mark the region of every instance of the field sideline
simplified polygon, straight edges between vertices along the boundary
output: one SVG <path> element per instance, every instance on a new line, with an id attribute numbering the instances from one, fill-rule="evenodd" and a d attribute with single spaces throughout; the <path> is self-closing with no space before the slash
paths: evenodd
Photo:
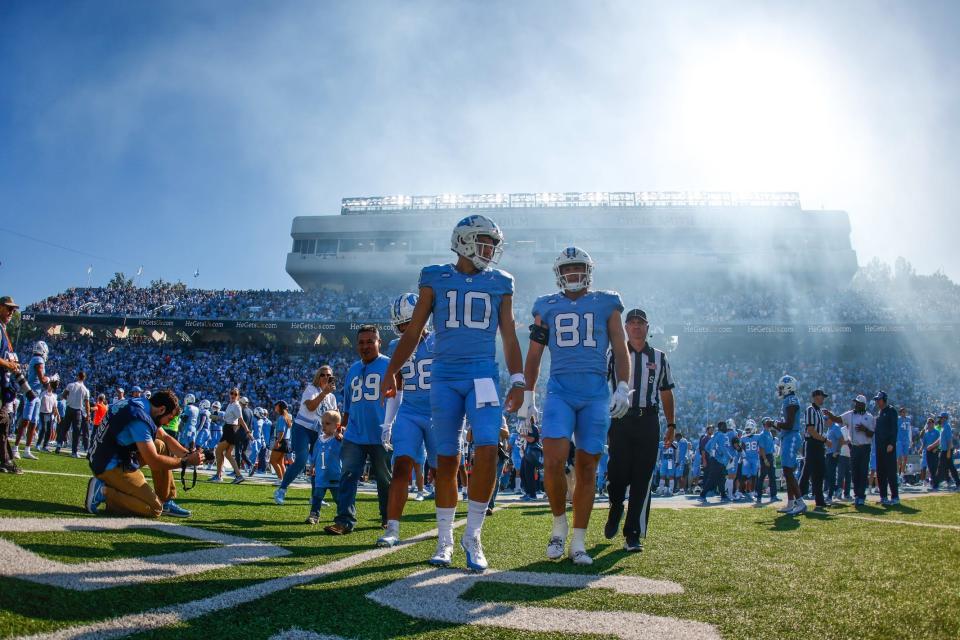
<path id="1" fill-rule="evenodd" d="M 311 637 L 311 633 L 346 638 L 531 638 L 558 638 L 580 633 L 603 637 L 842 638 L 960 638 L 960 494 L 908 498 L 899 508 L 838 506 L 825 515 L 782 517 L 771 508 L 654 509 L 645 552 L 632 556 L 601 536 L 605 510 L 593 519 L 587 542 L 596 564 L 585 568 L 545 560 L 542 553 L 551 526 L 546 506 L 513 504 L 489 517 L 483 535 L 493 572 L 481 579 L 465 572 L 462 551 L 454 557 L 458 570 L 424 572 L 434 544 L 430 536 L 393 550 L 373 550 L 380 531 L 374 497 L 362 494 L 358 502 L 360 525 L 354 534 L 338 538 L 322 535 L 322 526 L 332 519 L 333 509 L 324 509 L 318 528 L 301 523 L 308 512 L 308 490 L 292 488 L 283 507 L 271 503 L 272 486 L 199 484 L 177 502 L 195 512 L 189 520 L 162 519 L 159 527 L 129 527 L 129 520 L 84 514 L 81 506 L 86 480 L 70 474 L 86 474 L 86 461 L 45 456 L 23 464 L 27 471 L 49 471 L 0 478 L 0 637 L 246 638 Z M 409 503 L 401 530 L 406 539 L 433 529 L 433 502 Z M 164 577 L 164 559 L 144 562 L 138 558 L 167 554 L 190 569 Z M 138 615 L 162 608 L 161 615 Z"/>

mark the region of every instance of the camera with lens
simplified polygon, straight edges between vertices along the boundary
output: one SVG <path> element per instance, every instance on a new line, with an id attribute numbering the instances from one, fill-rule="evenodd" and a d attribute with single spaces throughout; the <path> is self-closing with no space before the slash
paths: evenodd
<path id="1" fill-rule="evenodd" d="M 28 402 L 31 402 L 37 398 L 37 394 L 33 390 L 28 383 L 26 378 L 22 372 L 19 370 L 10 374 L 20 391 L 25 397 Z"/>

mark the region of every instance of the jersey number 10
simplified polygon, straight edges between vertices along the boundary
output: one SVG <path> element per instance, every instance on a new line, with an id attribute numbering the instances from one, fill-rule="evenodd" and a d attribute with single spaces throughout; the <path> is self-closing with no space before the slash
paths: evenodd
<path id="1" fill-rule="evenodd" d="M 464 293 L 462 302 L 463 314 L 462 325 L 467 328 L 476 329 L 488 329 L 490 325 L 492 306 L 491 296 L 488 292 L 474 291 L 468 291 Z M 459 299 L 460 292 L 456 290 L 449 290 L 446 294 L 448 301 L 448 317 L 444 324 L 447 329 L 461 328 Z"/>

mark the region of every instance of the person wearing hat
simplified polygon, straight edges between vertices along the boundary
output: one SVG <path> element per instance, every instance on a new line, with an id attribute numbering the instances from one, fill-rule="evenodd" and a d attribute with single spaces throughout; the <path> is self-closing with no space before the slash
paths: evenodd
<path id="1" fill-rule="evenodd" d="M 953 461 L 953 444 L 952 427 L 949 421 L 949 413 L 945 411 L 939 415 L 940 436 L 938 445 L 939 457 L 938 469 L 933 484 L 934 489 L 938 489 L 941 479 L 948 480 L 948 475 L 952 478 L 955 484 L 955 488 L 960 489 L 960 477 Z"/>
<path id="2" fill-rule="evenodd" d="M 761 422 L 761 431 L 757 439 L 758 443 L 760 462 L 760 469 L 755 485 L 755 496 L 757 504 L 761 503 L 764 479 L 769 478 L 770 502 L 778 501 L 775 462 L 775 451 L 776 445 L 774 437 L 775 420 L 769 417 L 762 417 Z"/>
<path id="3" fill-rule="evenodd" d="M 840 417 L 844 425 L 848 429 L 850 439 L 852 480 L 854 491 L 855 506 L 861 506 L 865 505 L 865 499 L 871 444 L 873 440 L 876 423 L 874 416 L 866 411 L 867 401 L 865 395 L 859 394 L 854 399 L 852 409 L 844 413 Z"/>
<path id="4" fill-rule="evenodd" d="M 624 512 L 623 504 L 629 487 L 629 501 L 623 526 L 624 548 L 632 552 L 643 551 L 642 538 L 646 538 L 649 515 L 650 487 L 659 450 L 660 434 L 659 418 L 661 403 L 667 426 L 663 441 L 670 444 L 674 441 L 675 423 L 673 390 L 675 386 L 665 354 L 646 343 L 649 328 L 646 312 L 635 308 L 626 313 L 625 325 L 630 363 L 630 374 L 628 382 L 629 408 L 624 416 L 612 420 L 609 433 L 608 490 L 610 505 L 605 531 L 606 539 L 616 537 Z M 608 373 L 612 385 L 617 385 L 615 357 L 611 351 Z"/>
<path id="5" fill-rule="evenodd" d="M 889 405 L 887 395 L 884 391 L 878 391 L 874 399 L 878 412 L 874 437 L 877 462 L 877 474 L 881 503 L 886 506 L 899 504 L 896 446 L 898 435 L 898 415 L 896 409 Z"/>
<path id="6" fill-rule="evenodd" d="M 13 374 L 19 372 L 19 362 L 6 330 L 6 326 L 13 314 L 19 307 L 10 296 L 2 296 L 0 300 L 0 396 L 0 441 L 0 473 L 22 474 L 22 469 L 14 462 L 13 451 L 8 439 L 8 433 L 13 423 L 13 405 L 17 389 Z"/>
<path id="7" fill-rule="evenodd" d="M 131 397 L 134 398 L 138 398 L 142 397 L 143 393 L 142 388 L 138 386 L 133 386 L 131 390 Z"/>
<path id="8" fill-rule="evenodd" d="M 811 404 L 806 408 L 805 433 L 805 453 L 804 464 L 800 483 L 802 492 L 805 493 L 808 482 L 812 484 L 812 490 L 815 500 L 816 509 L 821 510 L 827 506 L 824 497 L 825 454 L 827 440 L 826 423 L 841 421 L 822 406 L 825 399 L 830 396 L 822 389 L 815 389 L 811 394 Z"/>

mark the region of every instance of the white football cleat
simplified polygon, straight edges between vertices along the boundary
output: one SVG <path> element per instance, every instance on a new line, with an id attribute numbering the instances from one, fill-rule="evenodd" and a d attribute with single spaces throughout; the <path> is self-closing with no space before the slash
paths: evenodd
<path id="1" fill-rule="evenodd" d="M 377 547 L 382 548 L 395 547 L 400 541 L 398 531 L 388 529 L 376 542 Z"/>
<path id="2" fill-rule="evenodd" d="M 464 535 L 461 539 L 460 545 L 466 555 L 466 560 L 467 568 L 473 571 L 482 572 L 486 570 L 488 566 L 479 536 L 470 536 Z"/>
<path id="3" fill-rule="evenodd" d="M 563 556 L 565 547 L 565 540 L 559 536 L 552 536 L 549 541 L 546 550 L 546 555 L 548 559 L 553 560 L 559 559 Z"/>
<path id="4" fill-rule="evenodd" d="M 575 565 L 588 566 L 594 564 L 592 559 L 585 550 L 570 550 L 569 557 Z"/>
<path id="5" fill-rule="evenodd" d="M 793 509 L 787 515 L 799 515 L 807 511 L 807 505 L 802 499 L 798 499 L 795 503 Z"/>
<path id="6" fill-rule="evenodd" d="M 447 543 L 442 541 L 438 541 L 437 549 L 433 557 L 428 560 L 428 564 L 438 567 L 449 567 L 452 561 L 454 551 L 454 547 L 452 543 Z"/>
<path id="7" fill-rule="evenodd" d="M 785 506 L 777 510 L 778 513 L 790 513 L 793 509 L 795 504 L 795 500 L 788 500 Z"/>

